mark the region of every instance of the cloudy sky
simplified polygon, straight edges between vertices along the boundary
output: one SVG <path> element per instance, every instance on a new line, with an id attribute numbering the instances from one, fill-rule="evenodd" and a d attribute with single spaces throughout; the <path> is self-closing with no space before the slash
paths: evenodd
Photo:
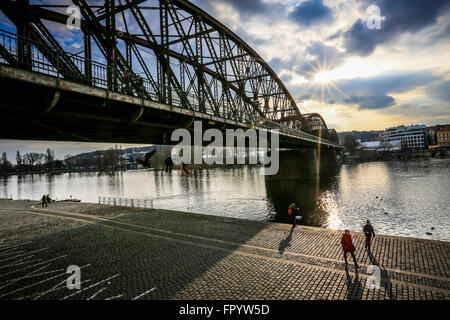
<path id="1" fill-rule="evenodd" d="M 193 0 L 194 3 L 226 25 L 258 52 L 277 73 L 298 103 L 302 112 L 320 112 L 330 128 L 335 128 L 339 131 L 380 129 L 401 124 L 424 124 L 429 125 L 450 123 L 450 1 L 445 0 L 218 0 Z M 63 145 L 57 144 L 57 155 L 97 149 L 101 145 L 67 144 Z M 367 10 L 374 4 L 380 13 L 380 28 L 368 28 L 367 22 L 376 22 L 376 11 Z M 13 141 L 0 141 L 0 149 L 16 147 Z M 45 145 L 21 142 L 24 148 Z M 52 0 L 45 3 L 58 3 Z"/>
<path id="2" fill-rule="evenodd" d="M 379 129 L 402 124 L 424 124 L 428 125 L 450 123 L 450 0 L 305 0 L 301 1 L 275 0 L 195 0 L 196 4 L 220 20 L 254 48 L 277 73 L 297 101 L 301 101 L 300 106 L 302 112 L 320 112 L 330 127 L 335 127 L 338 131 Z M 380 10 L 380 29 L 368 29 L 367 21 L 374 22 L 373 11 L 367 9 L 375 4 Z"/>

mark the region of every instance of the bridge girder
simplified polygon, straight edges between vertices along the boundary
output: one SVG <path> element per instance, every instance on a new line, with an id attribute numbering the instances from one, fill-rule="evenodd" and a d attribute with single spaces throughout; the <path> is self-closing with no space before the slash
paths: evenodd
<path id="1" fill-rule="evenodd" d="M 82 13 L 81 27 L 84 37 L 86 56 L 90 56 L 91 52 L 90 43 L 92 38 L 107 61 L 109 68 L 116 68 L 126 73 L 143 73 L 149 82 L 151 89 L 160 102 L 171 104 L 172 100 L 180 101 L 184 108 L 209 113 L 238 121 L 254 121 L 261 117 L 283 123 L 282 119 L 295 118 L 302 119 L 302 114 L 286 87 L 271 68 L 254 50 L 232 31 L 201 9 L 186 0 L 105 0 L 105 6 L 91 5 L 85 0 L 73 0 Z M 39 35 L 52 34 L 45 27 L 46 20 L 66 25 L 69 16 L 46 5 L 30 5 L 33 27 Z M 83 69 L 71 64 L 70 56 L 59 67 L 69 67 L 87 75 L 92 72 L 90 64 L 86 63 Z M 293 129 L 309 130 L 305 121 L 292 121 L 289 125 Z M 47 45 L 58 47 L 58 41 L 47 41 Z M 113 73 L 107 77 L 119 83 L 124 79 L 115 79 Z M 118 27 L 118 15 L 122 15 L 122 25 Z M 113 91 L 115 86 L 108 85 Z M 194 97 L 194 101 L 188 97 Z"/>

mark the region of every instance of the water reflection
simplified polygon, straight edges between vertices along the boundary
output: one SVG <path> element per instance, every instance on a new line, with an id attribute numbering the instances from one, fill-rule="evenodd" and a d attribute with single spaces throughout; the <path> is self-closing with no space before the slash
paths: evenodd
<path id="1" fill-rule="evenodd" d="M 299 209 L 302 217 L 301 224 L 313 226 L 321 226 L 327 221 L 329 214 L 329 206 L 322 205 L 324 195 L 329 194 L 331 186 L 336 183 L 336 171 L 321 175 L 320 179 L 315 179 L 277 180 L 265 179 L 266 190 L 268 200 L 272 203 L 276 213 L 274 220 L 275 222 L 291 223 L 293 218 L 288 215 L 288 208 L 291 203 L 295 202 Z"/>

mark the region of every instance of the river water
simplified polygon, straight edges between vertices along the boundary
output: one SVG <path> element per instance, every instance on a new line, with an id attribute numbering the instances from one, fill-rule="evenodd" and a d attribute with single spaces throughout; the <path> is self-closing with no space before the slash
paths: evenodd
<path id="1" fill-rule="evenodd" d="M 370 219 L 377 233 L 386 235 L 405 236 L 450 241 L 450 159 L 417 160 L 363 163 L 339 166 L 335 172 L 318 180 L 313 179 L 274 181 L 266 179 L 262 173 L 263 168 L 255 166 L 230 167 L 193 170 L 193 176 L 187 177 L 176 170 L 169 174 L 159 170 L 142 170 L 107 173 L 81 173 L 41 174 L 0 177 L 0 196 L 11 193 L 14 199 L 38 199 L 43 193 L 49 193 L 52 198 L 65 199 L 71 197 L 80 199 L 84 202 L 97 202 L 99 196 L 154 199 L 154 207 L 253 220 L 290 222 L 287 210 L 290 203 L 296 202 L 303 216 L 301 224 L 341 230 L 347 228 L 353 231 L 360 231 L 366 219 Z"/>

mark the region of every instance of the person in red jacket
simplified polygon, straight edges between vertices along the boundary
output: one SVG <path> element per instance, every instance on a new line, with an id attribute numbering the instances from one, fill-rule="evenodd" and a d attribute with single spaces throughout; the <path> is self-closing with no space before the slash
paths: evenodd
<path id="1" fill-rule="evenodd" d="M 345 233 L 342 235 L 341 242 L 344 254 L 345 264 L 348 265 L 347 258 L 347 253 L 350 252 L 354 261 L 355 267 L 355 268 L 359 268 L 359 267 L 356 260 L 355 253 L 354 255 L 355 248 L 352 242 L 352 238 L 349 230 L 345 230 Z"/>

